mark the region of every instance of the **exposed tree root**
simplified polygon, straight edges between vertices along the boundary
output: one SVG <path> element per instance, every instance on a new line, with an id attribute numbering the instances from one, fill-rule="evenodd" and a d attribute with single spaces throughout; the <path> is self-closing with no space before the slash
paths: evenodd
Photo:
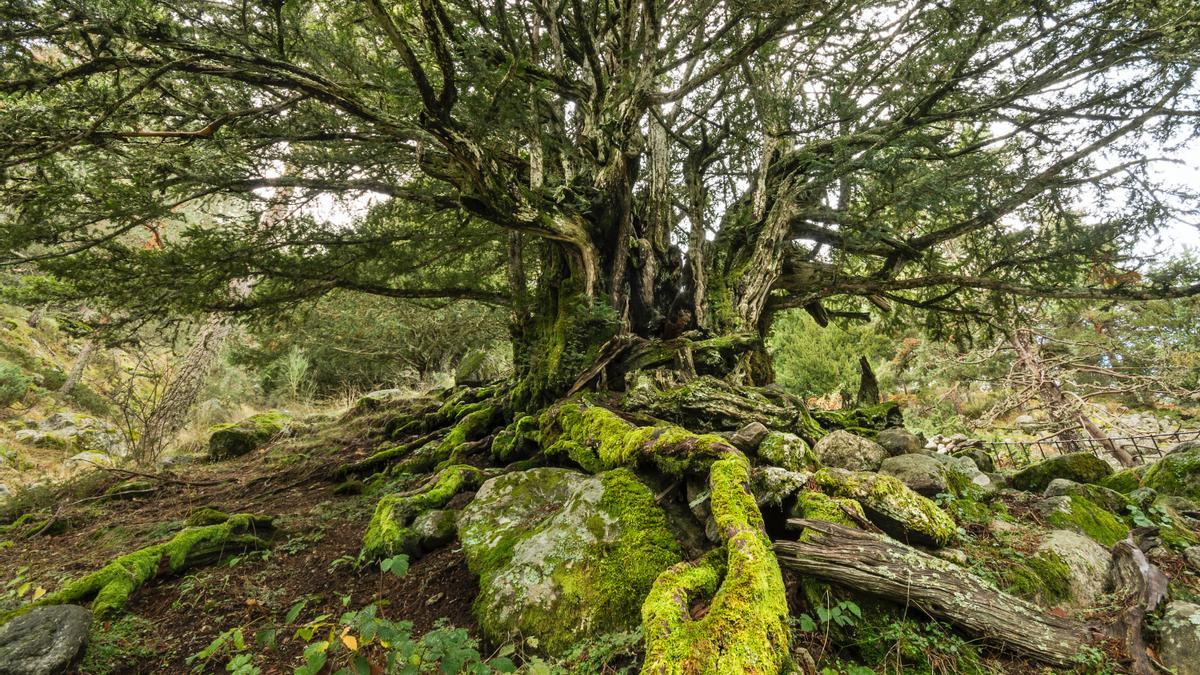
<path id="1" fill-rule="evenodd" d="M 806 529 L 805 536 L 796 542 L 779 542 L 774 545 L 781 564 L 806 576 L 832 581 L 852 589 L 915 607 L 932 617 L 945 620 L 997 647 L 1057 666 L 1070 666 L 1089 641 L 1084 624 L 1046 613 L 1029 603 L 1000 591 L 957 566 L 881 536 L 826 522 L 810 520 L 790 520 L 789 524 Z"/>
<path id="2" fill-rule="evenodd" d="M 116 558 L 98 571 L 66 584 L 59 590 L 48 594 L 36 601 L 0 616 L 0 624 L 39 606 L 72 603 L 93 598 L 92 611 L 97 618 L 108 618 L 119 612 L 127 602 L 131 594 L 151 579 L 162 574 L 176 573 L 188 567 L 211 563 L 228 554 L 261 547 L 267 544 L 254 533 L 271 527 L 271 519 L 247 514 L 228 516 L 222 523 L 185 529 L 166 542 L 150 546 Z"/>
<path id="3" fill-rule="evenodd" d="M 464 465 L 454 465 L 441 470 L 433 481 L 414 493 L 386 495 L 379 501 L 364 537 L 361 558 L 365 560 L 373 560 L 400 553 L 414 553 L 419 541 L 417 533 L 410 527 L 414 519 L 425 511 L 442 507 L 461 490 L 477 487 L 483 480 L 483 472 L 475 467 Z"/>
<path id="4" fill-rule="evenodd" d="M 723 546 L 694 563 L 679 564 L 660 575 L 643 605 L 646 656 L 643 673 L 778 673 L 788 655 L 789 636 L 785 592 L 780 570 L 766 535 L 761 514 L 749 490 L 750 466 L 748 458 L 718 435 L 696 435 L 678 426 L 637 427 L 605 408 L 570 401 L 549 409 L 542 418 L 542 435 L 549 456 L 566 456 L 590 472 L 647 463 L 670 475 L 707 474 L 711 493 L 711 508 Z M 706 615 L 693 619 L 689 606 L 692 598 L 712 597 Z"/>

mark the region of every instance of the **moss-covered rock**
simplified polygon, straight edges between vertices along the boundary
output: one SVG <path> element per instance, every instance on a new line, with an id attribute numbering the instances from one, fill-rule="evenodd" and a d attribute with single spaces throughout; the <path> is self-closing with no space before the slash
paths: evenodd
<path id="1" fill-rule="evenodd" d="M 269 411 L 245 419 L 237 423 L 216 425 L 210 429 L 209 448 L 209 458 L 213 461 L 222 461 L 244 455 L 264 445 L 283 430 L 291 418 L 287 413 L 280 411 Z"/>
<path id="2" fill-rule="evenodd" d="M 998 572 L 997 585 L 1004 591 L 1025 599 L 1050 607 L 1056 606 L 1072 598 L 1072 579 L 1071 570 L 1060 556 L 1052 551 L 1044 551 L 1032 556 L 1024 556 L 1015 560 L 1007 560 Z M 1084 537 L 1090 543 L 1095 544 Z"/>
<path id="3" fill-rule="evenodd" d="M 1127 536 L 1130 528 L 1117 517 L 1083 497 L 1064 495 L 1045 499 L 1038 504 L 1038 510 L 1047 522 L 1057 528 L 1073 531 L 1087 536 L 1106 547 L 1110 547 Z"/>
<path id="4" fill-rule="evenodd" d="M 1042 492 L 1054 479 L 1065 478 L 1080 483 L 1097 483 L 1114 473 L 1112 467 L 1099 457 L 1087 452 L 1080 452 L 1054 456 L 1021 470 L 1012 477 L 1011 484 L 1015 489 Z"/>
<path id="5" fill-rule="evenodd" d="M 1116 515 L 1123 516 L 1128 513 L 1128 507 L 1131 503 L 1130 499 L 1125 495 L 1108 488 L 1098 485 L 1077 483 L 1067 479 L 1056 479 L 1047 486 L 1043 496 L 1052 497 L 1065 495 L 1082 497 Z"/>
<path id="6" fill-rule="evenodd" d="M 1155 490 L 1160 493 L 1184 497 L 1200 502 L 1200 446 L 1170 453 L 1145 470 L 1141 485 Z"/>
<path id="7" fill-rule="evenodd" d="M 816 456 L 823 466 L 858 471 L 874 471 L 879 469 L 881 462 L 890 455 L 880 444 L 844 430 L 837 430 L 831 432 L 817 442 L 813 449 Z"/>
<path id="8" fill-rule="evenodd" d="M 853 499 L 860 504 L 869 519 L 890 535 L 902 541 L 944 547 L 956 538 L 957 530 L 954 520 L 930 500 L 916 493 L 894 477 L 866 472 L 855 472 L 833 469 L 823 469 L 815 473 L 816 482 L 832 495 Z"/>
<path id="9" fill-rule="evenodd" d="M 360 558 L 367 560 L 373 560 L 401 553 L 415 555 L 444 543 L 439 541 L 425 541 L 421 530 L 415 527 L 415 520 L 428 511 L 442 507 L 462 490 L 472 488 L 480 484 L 484 474 L 478 469 L 468 465 L 453 465 L 440 471 L 429 484 L 413 492 L 386 495 L 381 498 L 365 533 Z"/>
<path id="10" fill-rule="evenodd" d="M 774 431 L 766 434 L 757 447 L 757 456 L 768 464 L 796 472 L 819 469 L 819 461 L 807 442 L 795 434 Z"/>
<path id="11" fill-rule="evenodd" d="M 1145 466 L 1128 468 L 1117 471 L 1099 481 L 1098 484 L 1121 494 L 1129 494 L 1141 486 L 1142 475 L 1145 470 Z"/>
<path id="12" fill-rule="evenodd" d="M 681 559 L 680 547 L 670 533 L 664 512 L 655 504 L 652 492 L 629 470 L 618 469 L 591 476 L 558 468 L 541 468 L 499 476 L 484 483 L 473 501 L 461 511 L 457 526 L 470 570 L 480 577 L 480 594 L 474 607 L 482 630 L 488 638 L 501 643 L 515 635 L 536 638 L 540 652 L 559 655 L 584 637 L 638 627 L 642 602 L 658 575 Z"/>
<path id="13" fill-rule="evenodd" d="M 1039 543 L 1037 555 L 1027 561 L 1035 568 L 1046 587 L 1048 599 L 1060 594 L 1061 584 L 1065 577 L 1067 593 L 1059 598 L 1057 604 L 1078 608 L 1095 606 L 1107 582 L 1112 556 L 1108 550 L 1091 539 L 1069 530 L 1055 530 L 1047 534 Z"/>

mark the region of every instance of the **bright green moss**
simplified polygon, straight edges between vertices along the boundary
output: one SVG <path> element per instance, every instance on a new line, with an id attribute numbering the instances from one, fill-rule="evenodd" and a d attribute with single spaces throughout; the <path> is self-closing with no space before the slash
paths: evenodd
<path id="1" fill-rule="evenodd" d="M 1071 571 L 1063 559 L 1052 552 L 1041 552 L 1035 556 L 1006 561 L 998 573 L 998 585 L 1005 591 L 1028 600 L 1035 600 L 1050 606 L 1056 605 L 1068 599 L 1071 594 Z"/>
<path id="2" fill-rule="evenodd" d="M 1162 494 L 1181 496 L 1200 502 L 1200 447 L 1169 454 L 1145 470 L 1141 485 L 1151 488 Z"/>
<path id="3" fill-rule="evenodd" d="M 1084 534 L 1106 547 L 1110 547 L 1127 536 L 1129 532 L 1129 527 L 1113 515 L 1083 497 L 1068 496 L 1063 503 L 1067 508 L 1054 510 L 1046 515 L 1046 521 L 1059 528 L 1071 530 Z"/>
<path id="4" fill-rule="evenodd" d="M 895 537 L 938 546 L 948 545 L 956 537 L 957 529 L 954 520 L 930 500 L 916 493 L 892 476 L 863 472 L 852 472 L 840 470 L 822 469 L 813 476 L 819 485 L 834 495 L 856 500 L 875 523 Z"/>
<path id="5" fill-rule="evenodd" d="M 123 608 L 132 593 L 149 580 L 163 572 L 177 573 L 188 565 L 212 556 L 218 557 L 245 548 L 257 548 L 266 544 L 253 533 L 271 527 L 271 519 L 247 514 L 230 516 L 222 523 L 184 529 L 167 542 L 150 546 L 116 558 L 98 571 L 66 584 L 62 588 L 16 610 L 0 616 L 0 624 L 37 606 L 73 603 L 93 598 L 92 611 L 97 618 L 111 618 Z"/>
<path id="6" fill-rule="evenodd" d="M 1128 494 L 1141 486 L 1141 476 L 1145 467 L 1137 467 L 1135 468 L 1123 469 L 1112 474 L 1102 479 L 1098 484 L 1121 494 Z"/>
<path id="7" fill-rule="evenodd" d="M 216 425 L 210 429 L 209 456 L 213 461 L 225 460 L 244 455 L 260 447 L 269 441 L 283 429 L 291 419 L 288 414 L 280 411 L 269 411 L 248 418 L 237 423 Z"/>
<path id="8" fill-rule="evenodd" d="M 416 534 L 409 526 L 416 517 L 426 511 L 442 507 L 462 489 L 478 486 L 482 480 L 482 474 L 479 469 L 468 465 L 454 465 L 441 470 L 432 485 L 416 493 L 385 495 L 378 503 L 364 536 L 361 558 L 371 560 L 382 558 L 402 552 L 412 553 L 417 543 Z"/>
<path id="9" fill-rule="evenodd" d="M 185 523 L 189 527 L 215 525 L 226 522 L 230 516 L 226 513 L 210 507 L 203 507 L 193 511 L 187 516 Z"/>
<path id="10" fill-rule="evenodd" d="M 713 463 L 710 476 L 713 515 L 724 542 L 724 577 L 716 587 L 713 579 L 721 577 L 721 548 L 695 563 L 676 566 L 660 576 L 643 606 L 643 628 L 646 638 L 646 656 L 642 672 L 739 674 L 744 673 L 779 673 L 787 657 L 790 632 L 782 574 L 762 526 L 761 514 L 745 486 L 749 483 L 749 461 L 739 453 Z M 690 618 L 688 599 L 700 592 L 713 594 L 707 614 L 698 620 Z"/>
<path id="11" fill-rule="evenodd" d="M 1114 473 L 1112 467 L 1102 459 L 1088 452 L 1079 452 L 1055 456 L 1023 469 L 1011 478 L 1012 486 L 1019 490 L 1034 491 L 1041 492 L 1055 478 L 1064 478 L 1080 483 L 1097 483 Z"/>

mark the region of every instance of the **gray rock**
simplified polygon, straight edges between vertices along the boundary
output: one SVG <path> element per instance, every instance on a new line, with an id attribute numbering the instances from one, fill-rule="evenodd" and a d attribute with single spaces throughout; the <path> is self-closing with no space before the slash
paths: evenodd
<path id="1" fill-rule="evenodd" d="M 1038 423 L 1032 415 L 1024 414 L 1015 417 L 1015 424 L 1023 429 L 1036 427 Z"/>
<path id="2" fill-rule="evenodd" d="M 995 472 L 995 463 L 993 458 L 985 449 L 978 447 L 966 448 L 954 455 L 957 457 L 970 459 L 975 466 L 977 470 L 988 473 Z"/>
<path id="3" fill-rule="evenodd" d="M 1171 454 L 1181 452 L 1185 452 L 1200 448 L 1200 438 L 1181 442 L 1169 448 L 1165 454 Z"/>
<path id="4" fill-rule="evenodd" d="M 1128 513 L 1127 507 L 1129 500 L 1126 496 L 1098 485 L 1082 484 L 1063 478 L 1056 478 L 1049 483 L 1043 493 L 1045 497 L 1072 496 L 1082 497 L 1116 515 L 1123 516 Z"/>
<path id="5" fill-rule="evenodd" d="M 1200 605 L 1181 601 L 1174 601 L 1167 605 L 1160 626 L 1160 640 L 1158 655 L 1163 665 L 1170 669 L 1177 675 L 1200 675 Z"/>
<path id="6" fill-rule="evenodd" d="M 896 477 L 912 490 L 927 497 L 950 491 L 949 470 L 943 463 L 931 456 L 923 454 L 903 454 L 882 460 L 879 472 Z"/>
<path id="7" fill-rule="evenodd" d="M 501 475 L 485 482 L 458 518 L 458 531 L 469 568 L 480 578 L 480 593 L 473 607 L 484 635 L 498 643 L 517 636 L 536 639 L 538 651 L 554 655 L 565 653 L 581 639 L 605 633 L 632 629 L 640 625 L 641 605 L 655 579 L 664 569 L 682 560 L 682 552 L 651 492 L 631 471 L 620 469 L 590 476 L 562 468 L 539 468 Z"/>
<path id="8" fill-rule="evenodd" d="M 757 447 L 757 453 L 760 459 L 767 463 L 787 470 L 796 472 L 816 469 L 818 464 L 817 458 L 804 439 L 794 434 L 774 431 L 767 434 L 760 442 Z"/>
<path id="9" fill-rule="evenodd" d="M 1066 564 L 1071 574 L 1070 582 L 1071 598 L 1064 604 L 1078 608 L 1095 606 L 1098 596 L 1102 593 L 1109 574 L 1112 556 L 1108 550 L 1086 536 L 1067 530 L 1053 530 L 1046 535 L 1039 544 L 1038 553 L 1054 553 Z"/>
<path id="10" fill-rule="evenodd" d="M 914 434 L 901 427 L 892 427 L 880 431 L 875 440 L 892 456 L 917 453 L 923 449 L 921 439 Z"/>
<path id="11" fill-rule="evenodd" d="M 966 455 L 953 456 L 938 454 L 933 456 L 935 460 L 941 463 L 951 471 L 962 476 L 957 480 L 952 480 L 952 485 L 958 485 L 965 481 L 975 488 L 986 493 L 995 492 L 1000 484 L 979 468 L 971 457 Z"/>
<path id="12" fill-rule="evenodd" d="M 730 442 L 736 447 L 746 453 L 753 453 L 768 434 L 769 430 L 766 426 L 758 422 L 751 422 L 734 433 L 729 436 Z"/>
<path id="13" fill-rule="evenodd" d="M 1021 490 L 1041 492 L 1054 478 L 1067 478 L 1080 483 L 1096 483 L 1113 473 L 1112 467 L 1099 457 L 1087 452 L 1078 452 L 1054 456 L 1025 468 L 1012 476 L 1011 483 L 1012 487 Z"/>
<path id="14" fill-rule="evenodd" d="M 0 499 L 6 499 L 11 496 L 12 492 L 8 485 L 0 482 Z"/>
<path id="15" fill-rule="evenodd" d="M 1200 573 L 1200 546 L 1190 546 L 1183 553 L 1184 558 L 1189 567 L 1195 572 Z"/>
<path id="16" fill-rule="evenodd" d="M 438 548 L 454 540 L 457 530 L 457 521 L 458 511 L 451 509 L 438 509 L 425 512 L 416 518 L 411 527 L 417 534 L 421 550 L 427 552 Z"/>
<path id="17" fill-rule="evenodd" d="M 56 605 L 37 608 L 0 626 L 0 675 L 55 675 L 65 672 L 80 653 L 87 640 L 92 617 L 91 612 L 81 607 L 73 605 Z"/>
<path id="18" fill-rule="evenodd" d="M 780 506 L 797 492 L 804 489 L 812 478 L 812 474 L 805 472 L 795 472 L 774 466 L 755 467 L 751 475 L 752 491 L 760 505 L 769 504 Z"/>
<path id="19" fill-rule="evenodd" d="M 1146 487 L 1142 487 L 1136 489 L 1129 493 L 1128 497 L 1131 502 L 1143 509 L 1148 508 L 1154 501 L 1158 494 L 1154 489 Z"/>
<path id="20" fill-rule="evenodd" d="M 877 443 L 868 439 L 860 437 L 843 430 L 838 430 L 830 433 L 817 442 L 813 451 L 823 466 L 857 471 L 876 471 L 884 459 L 889 456 L 887 450 Z"/>
<path id="21" fill-rule="evenodd" d="M 360 411 L 368 411 L 378 409 L 393 401 L 399 400 L 411 395 L 411 393 L 401 389 L 393 388 L 373 391 L 366 394 L 359 398 L 354 404 L 353 409 Z"/>

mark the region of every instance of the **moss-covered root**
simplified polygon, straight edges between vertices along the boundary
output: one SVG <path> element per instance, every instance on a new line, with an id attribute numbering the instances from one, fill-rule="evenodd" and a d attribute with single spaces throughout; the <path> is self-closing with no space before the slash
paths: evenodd
<path id="1" fill-rule="evenodd" d="M 410 526 L 416 517 L 426 511 L 442 507 L 462 490 L 476 487 L 482 483 L 483 475 L 479 469 L 468 465 L 453 465 L 440 471 L 432 482 L 422 489 L 414 493 L 385 495 L 380 501 L 364 535 L 361 559 L 372 560 L 386 557 L 399 553 L 414 553 L 418 542 L 418 535 Z"/>
<path id="2" fill-rule="evenodd" d="M 781 572 L 764 529 L 761 514 L 747 487 L 749 480 L 749 461 L 739 453 L 734 453 L 712 464 L 710 476 L 713 515 L 724 545 L 694 563 L 677 564 L 659 576 L 642 607 L 646 646 L 643 674 L 706 673 L 721 674 L 780 673 L 789 652 L 788 612 Z M 707 613 L 702 618 L 692 619 L 689 605 L 694 597 L 712 595 Z"/>
<path id="3" fill-rule="evenodd" d="M 112 617 L 123 608 L 132 593 L 151 579 L 162 574 L 176 573 L 188 567 L 208 563 L 228 554 L 267 545 L 254 533 L 271 528 L 271 519 L 247 514 L 232 515 L 221 523 L 184 529 L 167 542 L 156 544 L 116 558 L 99 570 L 64 585 L 60 590 L 47 594 L 37 601 L 0 616 L 1 624 L 38 606 L 73 603 L 93 598 L 92 611 L 100 619 Z"/>

